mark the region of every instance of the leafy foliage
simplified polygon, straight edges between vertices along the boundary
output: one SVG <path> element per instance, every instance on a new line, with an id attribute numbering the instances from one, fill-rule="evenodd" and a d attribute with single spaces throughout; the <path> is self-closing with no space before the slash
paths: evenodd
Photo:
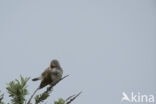
<path id="1" fill-rule="evenodd" d="M 11 102 L 14 104 L 23 104 L 25 100 L 25 95 L 29 94 L 28 93 L 26 83 L 27 85 L 27 81 L 31 78 L 23 78 L 21 75 L 20 77 L 20 81 L 16 79 L 15 81 L 11 81 L 8 85 L 7 88 L 6 88 L 9 94 L 9 97 L 13 98 L 11 100 Z"/>
<path id="2" fill-rule="evenodd" d="M 54 102 L 54 104 L 65 104 L 65 100 L 61 98 L 59 100 Z"/>
<path id="3" fill-rule="evenodd" d="M 47 88 L 42 94 L 36 96 L 35 99 L 35 103 L 37 104 L 44 101 L 45 100 L 50 96 L 50 92 L 51 92 L 53 87 L 60 82 L 60 81 L 69 76 L 70 75 L 67 75 L 63 77 L 58 81 L 54 83 L 53 83 L 48 87 Z M 29 104 L 28 102 L 27 104 Z M 35 90 L 35 92 L 36 92 L 36 91 Z"/>
<path id="4" fill-rule="evenodd" d="M 49 93 L 45 92 L 41 94 L 36 96 L 35 99 L 35 104 L 37 104 L 42 102 L 48 98 L 50 96 Z"/>
<path id="5" fill-rule="evenodd" d="M 3 100 L 2 102 L 4 95 L 5 94 L 1 94 L 0 97 L 0 104 L 4 104 Z"/>
<path id="6" fill-rule="evenodd" d="M 20 80 L 15 79 L 15 80 L 10 82 L 7 86 L 6 88 L 9 94 L 9 97 L 11 97 L 11 103 L 14 104 L 32 104 L 31 102 L 31 98 L 33 98 L 33 95 L 39 90 L 38 88 L 36 89 L 31 97 L 27 103 L 25 97 L 28 93 L 27 87 L 27 83 L 30 78 L 24 78 L 21 76 L 20 75 Z M 36 95 L 35 99 L 34 97 L 35 101 L 35 104 L 43 103 L 50 95 L 50 91 L 51 92 L 53 87 L 59 82 L 68 76 L 69 75 L 65 76 L 57 82 L 52 85 L 51 85 L 48 87 L 47 88 L 42 94 Z M 54 104 L 70 104 L 76 97 L 80 95 L 80 93 L 76 95 L 73 95 L 69 97 L 65 100 L 61 98 L 54 102 Z M 0 104 L 6 104 L 1 100 L 3 100 L 4 94 L 0 94 Z M 7 104 L 9 104 L 8 102 Z"/>

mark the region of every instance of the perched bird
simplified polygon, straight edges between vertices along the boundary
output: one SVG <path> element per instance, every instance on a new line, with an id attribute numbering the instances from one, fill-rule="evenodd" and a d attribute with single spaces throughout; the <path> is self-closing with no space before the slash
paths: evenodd
<path id="1" fill-rule="evenodd" d="M 62 78 L 63 70 L 60 65 L 58 61 L 59 60 L 52 60 L 49 67 L 40 75 L 42 76 L 32 79 L 32 81 L 42 80 L 41 81 L 41 85 L 40 83 L 39 89 L 40 89 L 50 84 L 56 83 L 58 81 Z"/>

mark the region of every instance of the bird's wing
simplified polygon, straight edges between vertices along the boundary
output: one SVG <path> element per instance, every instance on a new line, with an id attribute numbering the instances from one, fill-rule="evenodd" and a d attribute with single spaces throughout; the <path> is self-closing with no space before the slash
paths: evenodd
<path id="1" fill-rule="evenodd" d="M 48 74 L 50 71 L 48 67 L 41 75 L 44 77 L 48 76 Z"/>
<path id="2" fill-rule="evenodd" d="M 40 89 L 46 86 L 52 82 L 52 80 L 50 74 L 47 74 L 46 78 L 45 76 L 44 78 L 41 82 L 40 87 Z"/>

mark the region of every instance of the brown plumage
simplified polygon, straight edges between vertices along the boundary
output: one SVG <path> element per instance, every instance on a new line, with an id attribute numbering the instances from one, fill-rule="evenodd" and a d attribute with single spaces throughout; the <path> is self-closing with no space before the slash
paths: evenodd
<path id="1" fill-rule="evenodd" d="M 62 78 L 63 71 L 58 61 L 56 60 L 52 60 L 49 67 L 42 73 L 40 77 L 32 79 L 34 81 L 41 80 L 41 83 L 39 87 L 40 89 L 43 88 L 48 85 L 52 83 L 56 83 L 58 81 Z"/>

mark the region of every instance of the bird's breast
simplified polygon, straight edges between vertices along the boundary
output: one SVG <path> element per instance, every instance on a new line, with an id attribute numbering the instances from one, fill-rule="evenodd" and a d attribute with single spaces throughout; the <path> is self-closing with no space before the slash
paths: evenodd
<path id="1" fill-rule="evenodd" d="M 58 80 L 63 77 L 62 76 L 63 72 L 59 69 L 55 68 L 50 71 L 51 73 L 51 79 L 54 80 Z"/>

